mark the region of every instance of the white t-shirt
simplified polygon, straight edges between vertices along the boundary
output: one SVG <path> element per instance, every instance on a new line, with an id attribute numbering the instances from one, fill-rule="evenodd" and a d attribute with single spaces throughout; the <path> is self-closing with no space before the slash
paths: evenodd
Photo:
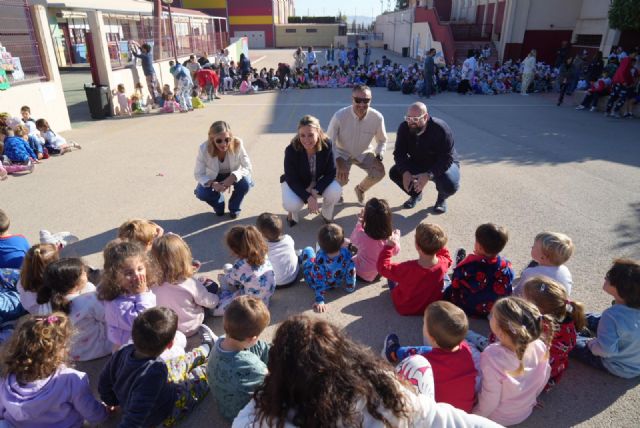
<path id="1" fill-rule="evenodd" d="M 572 277 L 570 271 L 565 265 L 555 266 L 540 266 L 526 268 L 522 273 L 516 285 L 513 290 L 513 294 L 517 296 L 522 296 L 524 292 L 523 286 L 527 280 L 535 276 L 546 276 L 558 282 L 565 287 L 568 296 L 571 294 L 572 286 Z"/>
<path id="2" fill-rule="evenodd" d="M 291 283 L 297 277 L 299 268 L 298 262 L 298 258 L 295 251 L 295 245 L 293 240 L 290 235 L 284 234 L 280 240 L 275 242 L 267 241 L 268 249 L 268 256 L 273 268 L 275 275 L 276 285 L 283 285 Z"/>

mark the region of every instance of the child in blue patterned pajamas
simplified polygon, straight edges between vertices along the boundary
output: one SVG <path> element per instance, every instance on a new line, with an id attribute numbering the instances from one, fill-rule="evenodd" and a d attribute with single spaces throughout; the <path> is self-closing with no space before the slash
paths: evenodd
<path id="1" fill-rule="evenodd" d="M 326 305 L 324 299 L 324 295 L 327 290 L 341 286 L 349 293 L 355 291 L 356 279 L 356 271 L 351 251 L 343 245 L 345 242 L 343 228 L 333 222 L 322 227 L 318 233 L 318 242 L 320 249 L 316 255 L 312 247 L 306 247 L 302 252 L 301 257 L 305 282 L 315 291 L 315 300 L 313 307 L 315 312 L 326 312 Z"/>
<path id="2" fill-rule="evenodd" d="M 220 277 L 220 288 L 218 292 L 220 302 L 213 312 L 213 316 L 222 316 L 226 308 L 236 296 L 249 295 L 260 299 L 268 308 L 270 298 L 275 290 L 276 283 L 273 268 L 267 256 L 268 250 L 267 244 L 262 235 L 255 226 L 234 226 L 226 233 L 226 244 L 237 259 L 233 264 L 231 270 Z"/>

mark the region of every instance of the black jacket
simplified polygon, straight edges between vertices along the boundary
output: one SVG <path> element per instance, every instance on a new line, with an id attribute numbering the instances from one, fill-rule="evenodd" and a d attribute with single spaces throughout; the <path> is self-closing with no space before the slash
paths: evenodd
<path id="1" fill-rule="evenodd" d="M 305 150 L 296 150 L 291 143 L 285 150 L 284 167 L 284 174 L 280 177 L 280 182 L 286 182 L 289 186 L 305 203 L 311 194 L 306 190 L 312 182 L 312 178 L 307 155 Z M 332 145 L 331 141 L 327 141 L 328 146 L 323 148 L 321 151 L 316 152 L 316 175 L 315 179 L 316 183 L 315 188 L 319 194 L 322 194 L 327 187 L 332 183 L 336 176 L 336 170 Z"/>

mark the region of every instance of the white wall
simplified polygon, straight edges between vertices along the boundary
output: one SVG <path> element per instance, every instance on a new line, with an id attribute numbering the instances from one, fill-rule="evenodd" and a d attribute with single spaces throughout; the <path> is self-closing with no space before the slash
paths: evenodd
<path id="1" fill-rule="evenodd" d="M 526 30 L 571 30 L 575 28 L 576 21 L 580 15 L 583 0 L 535 0 L 530 2 L 530 10 L 527 21 Z M 606 1 L 600 0 L 601 3 Z"/>
<path id="2" fill-rule="evenodd" d="M 410 51 L 410 56 L 413 58 L 424 59 L 424 53 L 433 47 L 433 39 L 428 22 L 412 23 L 412 41 Z"/>
<path id="3" fill-rule="evenodd" d="M 411 33 L 414 16 L 414 9 L 409 8 L 405 10 L 382 15 L 380 15 L 376 18 L 375 33 L 383 33 L 384 43 L 388 45 L 388 49 L 392 51 L 400 54 L 403 47 L 411 47 Z"/>

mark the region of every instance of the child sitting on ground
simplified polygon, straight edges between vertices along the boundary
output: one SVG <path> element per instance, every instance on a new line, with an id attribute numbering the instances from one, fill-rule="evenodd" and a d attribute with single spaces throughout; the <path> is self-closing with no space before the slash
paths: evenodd
<path id="1" fill-rule="evenodd" d="M 482 353 L 480 361 L 480 370 L 482 374 L 482 385 L 473 413 L 486 417 L 502 425 L 513 425 L 521 423 L 528 418 L 537 402 L 537 398 L 547 383 L 550 373 L 548 357 L 548 345 L 551 339 L 550 335 L 553 328 L 553 322 L 549 316 L 541 314 L 533 304 L 517 297 L 507 297 L 497 300 L 491 311 L 490 323 L 491 331 L 497 338 L 498 342 L 489 345 Z"/>
<path id="2" fill-rule="evenodd" d="M 206 366 L 208 356 L 217 338 L 209 328 L 204 325 L 200 327 L 203 343 L 189 353 L 173 359 L 164 361 L 158 357 L 172 347 L 178 324 L 178 317 L 170 308 L 158 307 L 143 311 L 133 322 L 132 331 L 133 344 L 127 345 L 113 355 L 103 369 L 99 379 L 98 390 L 101 398 L 106 405 L 121 408 L 122 418 L 119 426 L 149 427 L 158 425 L 171 426 L 184 417 L 205 397 L 209 388 Z"/>
<path id="3" fill-rule="evenodd" d="M 233 420 L 239 412 L 251 399 L 256 388 L 261 385 L 267 373 L 269 346 L 266 342 L 258 339 L 260 334 L 270 324 L 270 314 L 268 309 L 260 299 L 245 295 L 237 298 L 228 306 L 224 314 L 224 325 L 225 335 L 218 340 L 215 345 L 215 350 L 209 360 L 208 369 L 212 393 L 216 400 L 219 412 L 226 420 Z"/>
<path id="4" fill-rule="evenodd" d="M 122 240 L 138 243 L 144 247 L 147 252 L 151 250 L 154 239 L 161 237 L 165 231 L 159 225 L 151 221 L 144 219 L 129 219 L 119 226 L 117 237 Z"/>
<path id="5" fill-rule="evenodd" d="M 616 259 L 607 273 L 604 280 L 603 290 L 614 298 L 614 304 L 601 314 L 586 314 L 588 331 L 580 333 L 577 338 L 577 343 L 570 355 L 589 365 L 623 378 L 633 378 L 640 375 L 640 320 L 640 263 L 630 259 Z"/>
<path id="6" fill-rule="evenodd" d="M 4 423 L 16 427 L 31 427 L 54 426 L 76 427 L 83 426 L 84 420 L 96 425 L 106 420 L 108 415 L 107 407 L 95 399 L 91 391 L 87 374 L 67 367 L 69 343 L 72 335 L 71 321 L 64 313 L 57 312 L 46 316 L 26 316 L 20 322 L 3 352 L 1 364 L 0 406 Z"/>
<path id="7" fill-rule="evenodd" d="M 151 254 L 160 272 L 159 285 L 151 288 L 156 297 L 156 304 L 173 310 L 178 315 L 178 330 L 188 337 L 195 334 L 205 318 L 205 308 L 215 308 L 219 302 L 219 298 L 215 293 L 219 286 L 212 281 L 208 290 L 203 284 L 193 278 L 195 271 L 192 261 L 192 255 L 189 247 L 180 236 L 170 233 L 155 239 L 152 246 Z"/>
<path id="8" fill-rule="evenodd" d="M 132 116 L 132 110 L 130 106 L 130 101 L 126 94 L 126 90 L 124 84 L 118 84 L 117 89 L 112 91 L 112 95 L 117 97 L 118 104 L 115 108 L 115 114 L 118 116 Z"/>
<path id="9" fill-rule="evenodd" d="M 21 268 L 23 260 L 30 247 L 26 238 L 22 235 L 9 233 L 10 223 L 9 217 L 4 210 L 0 209 L 0 269 L 6 268 L 19 269 Z"/>
<path id="10" fill-rule="evenodd" d="M 305 281 L 315 292 L 315 300 L 313 307 L 315 312 L 323 312 L 327 310 L 324 298 L 326 291 L 333 288 L 342 287 L 349 293 L 355 291 L 356 281 L 356 270 L 351 251 L 345 245 L 344 233 L 342 227 L 334 223 L 330 223 L 321 227 L 318 233 L 318 244 L 320 249 L 316 255 L 312 247 L 306 247 L 301 254 L 303 273 Z"/>
<path id="11" fill-rule="evenodd" d="M 584 308 L 581 303 L 570 301 L 564 287 L 554 280 L 541 276 L 537 276 L 528 280 L 524 285 L 524 298 L 534 304 L 542 314 L 551 316 L 556 324 L 556 330 L 553 336 L 549 350 L 551 371 L 550 378 L 546 389 L 548 390 L 559 382 L 568 365 L 569 353 L 576 345 L 576 331 L 581 331 L 586 325 Z"/>
<path id="12" fill-rule="evenodd" d="M 397 334 L 391 334 L 386 337 L 383 352 L 383 356 L 392 363 L 397 363 L 412 355 L 418 354 L 423 356 L 431 363 L 435 385 L 435 402 L 444 402 L 467 412 L 472 412 L 475 396 L 475 387 L 477 371 L 474 364 L 470 347 L 464 339 L 468 330 L 468 319 L 463 311 L 451 303 L 444 301 L 437 301 L 429 305 L 425 311 L 423 325 L 423 335 L 432 346 L 422 346 L 402 347 Z"/>
<path id="13" fill-rule="evenodd" d="M 25 256 L 20 273 L 20 280 L 17 286 L 20 297 L 20 301 L 24 309 L 32 314 L 47 314 L 51 312 L 51 308 L 49 304 L 41 305 L 37 303 L 37 295 L 44 283 L 44 275 L 46 267 L 51 263 L 59 259 L 59 250 L 54 244 L 36 244 L 30 248 Z"/>
<path id="14" fill-rule="evenodd" d="M 77 361 L 87 361 L 110 355 L 113 346 L 107 338 L 104 308 L 103 304 L 97 298 L 96 289 L 94 285 L 88 281 L 86 268 L 82 260 L 75 258 L 68 258 L 55 261 L 49 264 L 45 270 L 43 287 L 39 288 L 37 302 L 41 304 L 50 304 L 52 311 L 58 311 L 67 314 L 74 329 L 69 353 L 72 360 Z"/>
<path id="15" fill-rule="evenodd" d="M 164 102 L 163 103 L 162 108 L 162 112 L 167 113 L 173 113 L 178 112 L 180 111 L 180 107 L 179 103 L 175 100 L 175 96 L 174 93 L 170 93 L 163 95 Z"/>
<path id="16" fill-rule="evenodd" d="M 386 199 L 370 198 L 358 216 L 358 220 L 351 234 L 350 239 L 351 243 L 359 250 L 354 259 L 355 265 L 358 278 L 366 282 L 372 282 L 379 277 L 378 271 L 376 265 L 379 256 L 386 242 L 393 234 L 397 238 L 393 240 L 399 244 L 394 247 L 393 255 L 397 255 L 400 250 L 399 240 L 400 236 L 400 230 L 393 230 L 392 219 L 392 213 Z"/>
<path id="17" fill-rule="evenodd" d="M 79 149 L 83 148 L 77 143 L 72 141 L 67 142 L 63 137 L 56 134 L 50 127 L 48 123 L 45 119 L 38 119 L 36 122 L 36 127 L 41 133 L 45 141 L 45 146 L 50 154 L 64 154 L 74 149 Z"/>
<path id="18" fill-rule="evenodd" d="M 566 288 L 567 295 L 571 295 L 572 283 L 572 277 L 568 268 L 564 265 L 572 255 L 574 250 L 574 245 L 571 239 L 565 234 L 553 232 L 542 232 L 535 237 L 534 244 L 531 249 L 532 263 L 522 273 L 513 289 L 514 294 L 518 296 L 523 296 L 522 286 L 529 278 L 540 275 L 548 277 L 557 281 Z"/>
<path id="19" fill-rule="evenodd" d="M 459 250 L 457 256 L 462 260 L 458 262 L 453 272 L 451 285 L 444 290 L 444 298 L 463 309 L 470 316 L 487 317 L 495 301 L 502 297 L 511 295 L 514 273 L 510 262 L 499 254 L 504 248 L 508 241 L 508 233 L 506 229 L 491 223 L 481 225 L 476 229 L 474 253 L 466 257 L 464 249 Z"/>
<path id="20" fill-rule="evenodd" d="M 250 295 L 261 299 L 268 308 L 269 301 L 275 290 L 275 276 L 272 265 L 267 256 L 268 252 L 268 247 L 263 237 L 255 226 L 234 226 L 226 233 L 226 244 L 237 259 L 233 264 L 228 272 L 221 276 L 220 304 L 214 311 L 215 316 L 221 316 L 233 299 L 241 295 Z"/>
<path id="21" fill-rule="evenodd" d="M 33 135 L 31 135 L 28 126 L 24 124 L 20 124 L 14 128 L 14 133 L 16 137 L 22 138 L 36 155 L 36 159 L 41 160 L 44 156 L 44 150 L 43 141 L 39 138 Z M 36 126 L 32 124 L 32 126 Z"/>
<path id="22" fill-rule="evenodd" d="M 19 164 L 29 166 L 39 162 L 37 158 L 37 154 L 32 150 L 27 141 L 25 141 L 22 137 L 14 135 L 14 132 L 8 128 L 4 127 L 0 129 L 0 137 L 3 148 L 2 155 L 8 159 L 13 164 Z"/>
<path id="23" fill-rule="evenodd" d="M 257 219 L 256 226 L 265 239 L 268 247 L 268 256 L 273 268 L 275 276 L 276 288 L 283 288 L 294 284 L 298 282 L 300 267 L 297 255 L 295 249 L 295 244 L 291 236 L 282 233 L 282 222 L 280 216 L 270 213 L 262 213 Z"/>
<path id="24" fill-rule="evenodd" d="M 205 106 L 201 99 L 199 95 L 199 92 L 197 88 L 194 88 L 191 93 L 192 101 L 192 105 L 194 109 L 198 109 L 206 107 Z"/>
<path id="25" fill-rule="evenodd" d="M 416 227 L 415 240 L 415 247 L 418 253 L 418 259 L 395 264 L 391 260 L 397 242 L 393 235 L 389 238 L 380 254 L 377 264 L 378 272 L 384 277 L 390 280 L 389 284 L 391 297 L 397 312 L 403 315 L 421 315 L 429 304 L 442 298 L 442 291 L 446 274 L 452 263 L 449 252 L 446 247 L 447 237 L 444 231 L 437 224 L 421 223 Z"/>

